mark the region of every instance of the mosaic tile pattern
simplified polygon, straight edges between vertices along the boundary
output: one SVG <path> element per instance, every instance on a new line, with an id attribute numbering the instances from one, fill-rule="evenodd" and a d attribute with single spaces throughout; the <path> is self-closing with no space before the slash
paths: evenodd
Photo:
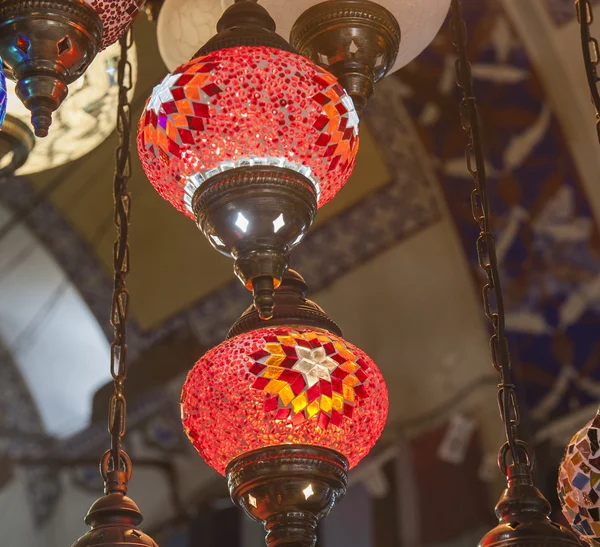
<path id="1" fill-rule="evenodd" d="M 586 539 L 600 540 L 600 444 L 599 440 L 600 428 L 600 414 L 598 414 L 572 438 L 567 448 L 559 470 L 558 487 L 558 493 L 565 517 L 577 533 Z"/>
<path id="2" fill-rule="evenodd" d="M 146 0 L 84 0 L 100 15 L 103 25 L 102 49 L 107 47 L 116 42 L 123 33 L 132 23 L 139 14 Z"/>
<path id="3" fill-rule="evenodd" d="M 355 403 L 367 397 L 366 386 L 369 364 L 363 359 L 350 352 L 342 343 L 326 335 L 312 331 L 302 334 L 293 331 L 284 335 L 269 334 L 264 337 L 266 343 L 265 347 L 250 355 L 254 362 L 249 371 L 257 377 L 252 387 L 269 394 L 264 405 L 265 412 L 275 412 L 277 419 L 290 419 L 295 426 L 315 417 L 321 429 L 327 429 L 330 424 L 340 427 L 344 417 L 352 419 Z"/>
<path id="4" fill-rule="evenodd" d="M 534 429 L 562 443 L 559 424 L 577 408 L 597 403 L 600 383 L 600 293 L 595 290 L 600 282 L 600 234 L 563 132 L 522 42 L 500 2 L 485 1 L 469 2 L 465 14 L 469 31 L 469 51 L 474 70 L 474 84 L 477 97 L 488 164 L 489 194 L 496 232 L 509 342 L 523 406 L 529 409 Z M 432 46 L 402 72 L 406 105 L 413 118 L 418 121 L 422 138 L 429 150 L 451 213 L 472 266 L 474 285 L 479 293 L 481 280 L 475 245 L 478 229 L 472 217 L 470 205 L 472 182 L 465 166 L 464 146 L 466 142 L 458 114 L 460 91 L 455 85 L 454 63 L 456 55 L 447 25 Z"/>
<path id="5" fill-rule="evenodd" d="M 3 71 L 0 67 L 0 127 L 2 126 L 6 114 L 7 104 L 7 94 L 6 79 Z"/>
<path id="6" fill-rule="evenodd" d="M 160 195 L 180 211 L 193 218 L 191 206 L 194 192 L 205 180 L 221 172 L 238 167 L 256 165 L 271 165 L 291 169 L 301 173 L 313 183 L 321 206 L 331 199 L 347 181 L 353 169 L 358 148 L 358 117 L 352 101 L 333 76 L 302 56 L 271 48 L 257 47 L 239 47 L 220 50 L 193 60 L 166 77 L 154 90 L 140 121 L 138 140 L 138 151 L 147 176 Z"/>
<path id="7" fill-rule="evenodd" d="M 302 443 L 322 446 L 336 450 L 346 456 L 352 468 L 370 451 L 382 432 L 388 413 L 387 387 L 375 363 L 363 352 L 335 335 L 321 331 L 317 332 L 308 329 L 270 328 L 247 333 L 226 341 L 209 351 L 192 369 L 183 387 L 181 405 L 183 425 L 189 439 L 208 464 L 222 474 L 231 460 L 251 450 L 286 443 Z"/>

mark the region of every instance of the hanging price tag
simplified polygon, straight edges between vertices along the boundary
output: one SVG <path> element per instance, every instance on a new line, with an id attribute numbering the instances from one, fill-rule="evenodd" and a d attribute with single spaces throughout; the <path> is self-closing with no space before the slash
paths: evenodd
<path id="1" fill-rule="evenodd" d="M 443 439 L 438 448 L 437 454 L 440 459 L 445 462 L 457 465 L 461 464 L 464 460 L 469 443 L 476 426 L 475 421 L 462 415 L 454 415 L 451 419 Z"/>

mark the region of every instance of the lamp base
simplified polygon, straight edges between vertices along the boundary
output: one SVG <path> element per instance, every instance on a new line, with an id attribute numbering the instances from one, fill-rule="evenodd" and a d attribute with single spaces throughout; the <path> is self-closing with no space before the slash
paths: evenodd
<path id="1" fill-rule="evenodd" d="M 78 0 L 17 0 L 2 3 L 0 7 L 0 55 L 7 67 L 7 76 L 17 82 L 16 93 L 23 103 L 32 113 L 32 124 L 38 138 L 47 136 L 52 119 L 52 113 L 57 109 L 68 94 L 68 85 L 83 74 L 98 52 L 102 35 L 102 23 L 97 13 L 85 3 Z"/>
<path id="2" fill-rule="evenodd" d="M 309 8 L 298 18 L 291 31 L 290 42 L 295 49 L 335 75 L 354 101 L 356 109 L 360 114 L 373 92 L 375 83 L 385 76 L 394 64 L 399 48 L 401 33 L 399 25 L 394 15 L 381 5 L 369 0 L 338 0 L 322 2 Z"/>
<path id="3" fill-rule="evenodd" d="M 232 500 L 252 518 L 263 524 L 267 532 L 266 543 L 268 547 L 314 547 L 317 539 L 317 524 L 345 494 L 348 480 L 348 462 L 346 458 L 333 450 L 307 445 L 281 445 L 249 452 L 231 462 L 227 469 L 228 484 Z"/>
<path id="4" fill-rule="evenodd" d="M 248 289 L 253 290 L 255 305 L 261 318 L 266 320 L 272 318 L 274 305 L 274 292 L 288 267 L 288 253 L 306 234 L 316 216 L 317 200 L 315 191 L 310 181 L 303 175 L 290 169 L 270 166 L 250 166 L 228 170 L 212 177 L 200 185 L 193 195 L 192 206 L 198 226 L 214 248 L 235 259 L 234 272 Z"/>
<path id="5" fill-rule="evenodd" d="M 581 545 L 573 533 L 566 528 L 553 522 L 548 518 L 551 508 L 549 503 L 532 483 L 530 464 L 512 464 L 507 470 L 508 486 L 503 493 L 496 507 L 496 514 L 500 523 L 480 540 L 479 547 L 547 547 L 551 545 L 555 547 L 576 547 Z"/>

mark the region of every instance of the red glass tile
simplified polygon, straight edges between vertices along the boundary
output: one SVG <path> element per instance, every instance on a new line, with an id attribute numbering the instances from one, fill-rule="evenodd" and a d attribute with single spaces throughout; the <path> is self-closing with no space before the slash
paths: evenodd
<path id="1" fill-rule="evenodd" d="M 264 390 L 269 383 L 270 382 L 270 378 L 258 377 L 252 385 L 251 387 L 254 389 L 259 390 Z"/>
<path id="2" fill-rule="evenodd" d="M 192 132 L 187 129 L 183 128 L 179 128 L 178 131 L 180 137 L 183 144 L 194 144 L 194 138 Z"/>
<path id="3" fill-rule="evenodd" d="M 316 383 L 308 389 L 307 394 L 309 404 L 310 403 L 316 399 L 321 395 L 321 389 L 319 383 Z"/>
<path id="4" fill-rule="evenodd" d="M 203 118 L 209 118 L 209 108 L 207 104 L 196 102 L 192 103 L 195 116 Z"/>
<path id="5" fill-rule="evenodd" d="M 279 398 L 278 396 L 273 396 L 265 400 L 264 407 L 265 412 L 269 412 L 274 410 L 278 408 Z"/>
<path id="6" fill-rule="evenodd" d="M 281 408 L 277 410 L 275 418 L 278 420 L 285 420 L 290 416 L 291 410 L 292 409 L 286 408 Z"/>
<path id="7" fill-rule="evenodd" d="M 294 382 L 291 386 L 292 390 L 295 395 L 297 395 L 303 391 L 305 389 L 306 385 L 304 378 L 302 376 L 295 380 Z"/>
<path id="8" fill-rule="evenodd" d="M 222 90 L 220 87 L 213 83 L 209 83 L 201 88 L 209 97 L 212 97 L 222 92 Z"/>
<path id="9" fill-rule="evenodd" d="M 338 102 L 336 105 L 336 108 L 340 114 L 341 115 L 343 115 L 347 113 L 348 111 L 342 102 Z"/>
<path id="10" fill-rule="evenodd" d="M 338 378 L 332 377 L 331 381 L 333 393 L 334 392 L 341 394 L 343 393 L 343 386 L 342 379 Z"/>
<path id="11" fill-rule="evenodd" d="M 318 416 L 318 426 L 323 430 L 327 430 L 330 420 L 329 416 L 322 412 L 320 412 Z"/>
<path id="12" fill-rule="evenodd" d="M 335 410 L 332 410 L 330 421 L 330 424 L 339 427 L 342 425 L 343 417 L 343 415 L 339 412 Z"/>
<path id="13" fill-rule="evenodd" d="M 249 368 L 249 372 L 257 376 L 266 368 L 266 365 L 264 365 L 259 363 L 255 363 Z"/>
<path id="14" fill-rule="evenodd" d="M 319 380 L 320 389 L 321 393 L 329 397 L 332 397 L 332 387 L 331 383 L 323 379 Z"/>
<path id="15" fill-rule="evenodd" d="M 324 351 L 325 350 L 326 355 L 330 355 L 336 352 L 336 351 L 332 343 L 330 342 L 323 344 Z"/>
<path id="16" fill-rule="evenodd" d="M 325 105 L 332 101 L 324 94 L 320 92 L 319 92 L 312 97 L 313 100 L 321 105 Z"/>

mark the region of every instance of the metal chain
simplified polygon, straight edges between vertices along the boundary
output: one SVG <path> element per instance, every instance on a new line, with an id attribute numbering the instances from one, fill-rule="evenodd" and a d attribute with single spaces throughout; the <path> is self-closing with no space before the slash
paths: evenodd
<path id="1" fill-rule="evenodd" d="M 513 463 L 523 463 L 524 459 L 533 466 L 533 461 L 526 444 L 518 438 L 518 429 L 520 418 L 512 376 L 510 357 L 505 332 L 505 318 L 504 305 L 499 276 L 497 256 L 490 210 L 486 171 L 478 112 L 474 92 L 471 66 L 468 59 L 467 48 L 466 25 L 462 16 L 460 0 L 452 0 L 452 10 L 451 25 L 458 58 L 456 62 L 457 82 L 462 91 L 462 99 L 460 105 L 461 124 L 468 136 L 468 144 L 466 148 L 466 158 L 468 171 L 472 175 L 475 187 L 471 195 L 472 213 L 480 228 L 480 234 L 477 240 L 477 253 L 479 265 L 486 274 L 486 283 L 483 288 L 483 301 L 486 315 L 491 321 L 493 332 L 490 342 L 492 362 L 500 377 L 498 388 L 498 402 L 507 440 L 499 452 L 499 466 L 506 473 L 506 456 L 509 451 Z"/>
<path id="2" fill-rule="evenodd" d="M 113 470 L 121 470 L 122 466 L 130 465 L 130 461 L 122 450 L 121 443 L 126 430 L 126 401 L 124 393 L 124 384 L 127 377 L 127 338 L 126 329 L 129 311 L 129 293 L 126 286 L 126 279 L 130 266 L 130 258 L 128 236 L 131 205 L 131 199 L 128 189 L 128 183 L 131 173 L 131 154 L 130 150 L 131 128 L 131 112 L 128 94 L 132 87 L 132 66 L 128 59 L 128 53 L 133 43 L 133 35 L 131 29 L 120 38 L 121 55 L 118 65 L 118 84 L 119 88 L 117 126 L 119 144 L 116 150 L 116 167 L 114 179 L 114 220 L 117 236 L 113 249 L 114 269 L 114 287 L 111 312 L 111 323 L 114 329 L 114 337 L 111 347 L 111 372 L 114 382 L 114 391 L 109 404 L 109 430 L 111 437 L 111 447 L 110 452 Z M 103 459 L 103 465 L 108 465 L 108 459 Z M 127 469 L 129 476 L 132 469 Z"/>
<path id="3" fill-rule="evenodd" d="M 577 14 L 577 18 L 580 26 L 581 43 L 587 78 L 593 103 L 596 111 L 596 129 L 599 142 L 600 142 L 600 93 L 598 87 L 599 78 L 597 69 L 600 55 L 598 42 L 595 38 L 591 36 L 590 26 L 593 22 L 593 13 L 590 0 L 575 0 L 575 5 Z"/>

